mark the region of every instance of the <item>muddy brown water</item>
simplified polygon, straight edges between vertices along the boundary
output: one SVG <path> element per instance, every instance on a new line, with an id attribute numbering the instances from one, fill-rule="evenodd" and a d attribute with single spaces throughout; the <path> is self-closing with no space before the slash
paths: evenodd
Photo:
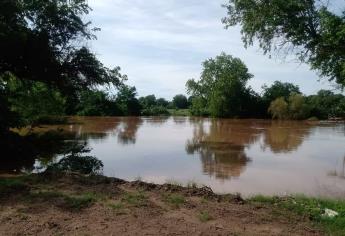
<path id="1" fill-rule="evenodd" d="M 308 122 L 296 121 L 243 120 L 176 117 L 165 118 L 155 117 L 92 118 L 88 117 L 84 118 L 72 118 L 77 121 L 74 125 L 46 126 L 46 130 L 59 128 L 76 133 L 76 137 L 85 139 L 92 150 L 91 154 L 103 161 L 105 175 L 131 180 L 139 178 L 145 181 L 157 183 L 174 182 L 185 184 L 192 182 L 211 187 L 217 193 L 240 193 L 246 196 L 261 194 L 267 195 L 304 194 L 311 196 L 345 197 L 345 123 L 339 123 Z M 34 166 L 40 166 L 39 162 Z"/>

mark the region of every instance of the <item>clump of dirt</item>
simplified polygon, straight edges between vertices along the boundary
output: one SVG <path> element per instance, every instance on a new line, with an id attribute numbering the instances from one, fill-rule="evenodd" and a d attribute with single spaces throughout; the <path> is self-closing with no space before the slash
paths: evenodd
<path id="1" fill-rule="evenodd" d="M 100 176 L 83 176 L 76 174 L 67 174 L 48 178 L 38 175 L 20 179 L 22 186 L 26 186 L 26 191 L 15 191 L 6 193 L 7 197 L 1 199 L 0 210 L 0 235 L 120 235 L 323 235 L 320 231 L 312 227 L 309 219 L 287 211 L 283 211 L 264 205 L 258 205 L 244 200 L 238 195 L 216 195 L 207 187 L 200 188 L 194 187 L 187 188 L 171 184 L 157 185 L 139 181 L 129 182 L 119 179 Z"/>

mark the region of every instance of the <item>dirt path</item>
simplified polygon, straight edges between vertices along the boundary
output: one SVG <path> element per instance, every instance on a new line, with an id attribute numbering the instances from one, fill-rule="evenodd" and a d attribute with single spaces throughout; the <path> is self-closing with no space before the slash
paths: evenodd
<path id="1" fill-rule="evenodd" d="M 303 218 L 292 213 L 249 202 L 243 201 L 240 197 L 231 195 L 223 196 L 214 195 L 208 188 L 185 188 L 174 185 L 158 185 L 135 182 L 130 183 L 115 179 L 95 178 L 91 180 L 76 176 L 69 176 L 43 181 L 33 178 L 17 184 L 17 191 L 7 191 L 1 195 L 0 214 L 0 235 L 139 235 L 321 235 L 322 233 L 312 227 L 308 219 Z"/>

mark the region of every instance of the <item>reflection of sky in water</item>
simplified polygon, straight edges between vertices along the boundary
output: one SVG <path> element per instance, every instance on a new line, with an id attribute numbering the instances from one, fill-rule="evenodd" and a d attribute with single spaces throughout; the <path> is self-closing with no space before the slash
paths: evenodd
<path id="1" fill-rule="evenodd" d="M 254 120 L 241 120 L 182 118 L 173 117 L 168 119 L 154 118 L 87 118 L 84 125 L 78 125 L 70 128 L 89 140 L 89 146 L 93 149 L 91 154 L 96 156 L 104 162 L 104 171 L 106 175 L 132 180 L 139 177 L 147 181 L 162 183 L 171 180 L 184 183 L 192 181 L 212 187 L 215 192 L 239 192 L 245 195 L 262 193 L 263 194 L 304 193 L 311 195 L 320 195 L 345 196 L 345 179 L 335 175 L 341 175 L 345 156 L 345 132 L 344 125 L 313 125 L 301 122 L 278 122 Z"/>

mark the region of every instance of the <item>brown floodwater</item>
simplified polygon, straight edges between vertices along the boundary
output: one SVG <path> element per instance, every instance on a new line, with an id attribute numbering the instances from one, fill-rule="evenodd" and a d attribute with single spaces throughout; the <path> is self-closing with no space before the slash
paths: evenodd
<path id="1" fill-rule="evenodd" d="M 145 181 L 157 183 L 163 183 L 170 181 L 186 184 L 192 182 L 211 187 L 215 192 L 224 193 L 240 193 L 246 196 L 257 194 L 273 195 L 296 194 L 300 193 L 313 196 L 345 197 L 345 123 L 312 123 L 297 121 L 243 120 L 176 117 L 164 118 L 156 117 L 88 118 L 77 118 L 76 124 L 58 126 L 67 131 L 75 132 L 77 137 L 85 139 L 92 150 L 90 154 L 99 158 L 104 164 L 104 175 L 131 180 L 139 178 Z M 49 126 L 48 129 L 56 129 L 57 126 Z"/>

